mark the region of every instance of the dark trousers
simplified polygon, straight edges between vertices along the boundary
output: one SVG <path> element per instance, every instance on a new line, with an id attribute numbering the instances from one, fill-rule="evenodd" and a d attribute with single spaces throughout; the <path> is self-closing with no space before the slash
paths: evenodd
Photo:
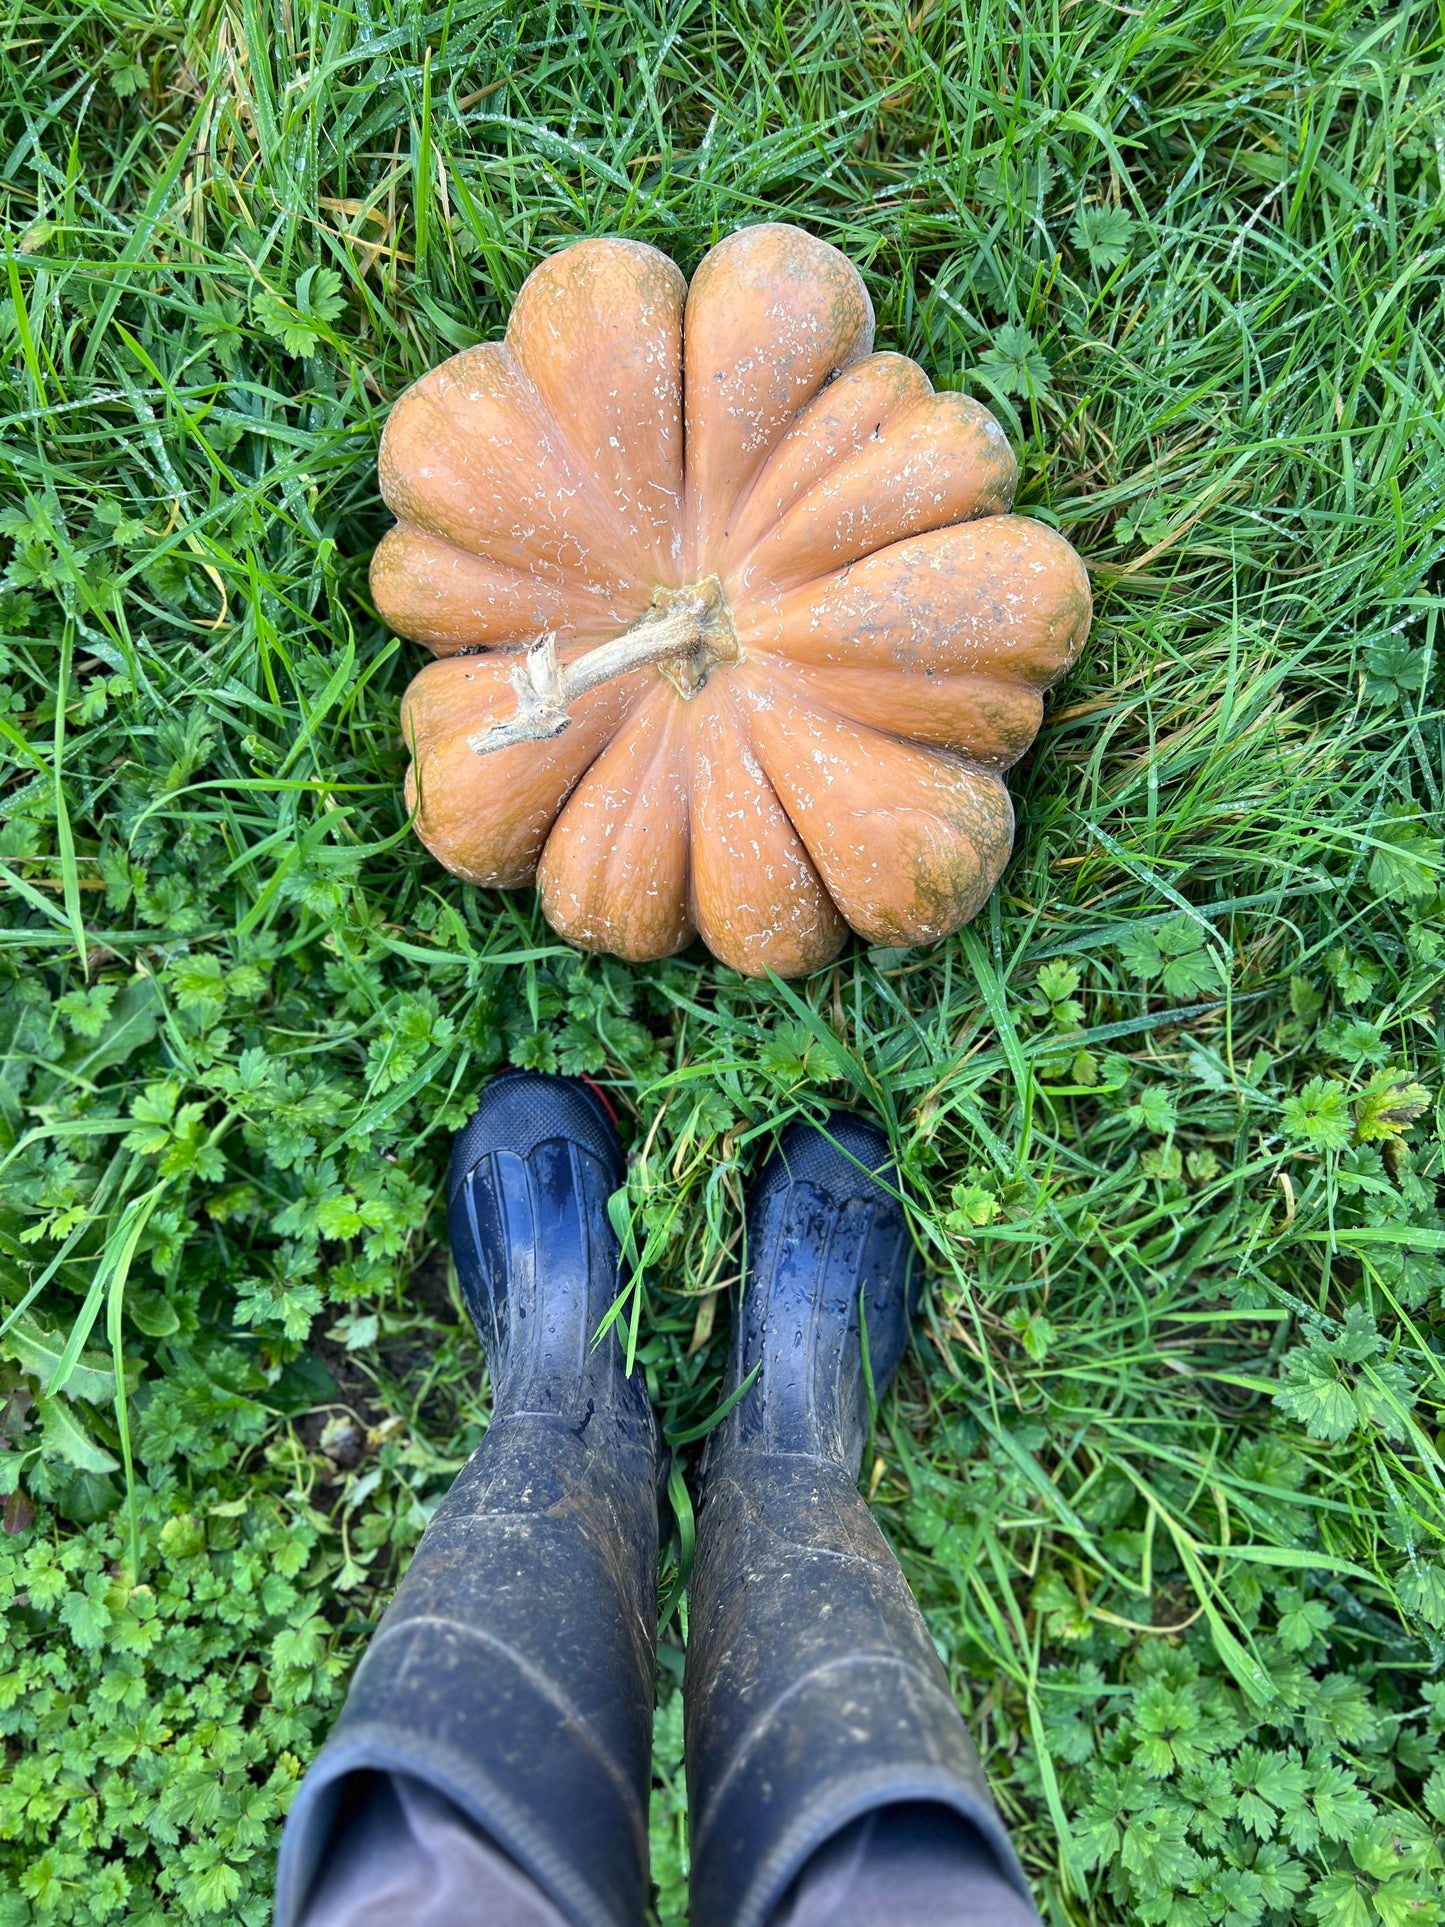
<path id="1" fill-rule="evenodd" d="M 475 1829 L 442 1795 L 405 1776 L 377 1774 L 357 1789 L 349 1812 L 342 1815 L 301 1927 L 567 1927 L 564 1918 L 523 1872 Z M 966 1823 L 940 1807 L 909 1805 L 878 1809 L 847 1826 L 815 1853 L 768 1924 L 773 1927 L 996 1927 L 1037 1927 L 1037 1916 L 998 1871 L 992 1855 Z"/>

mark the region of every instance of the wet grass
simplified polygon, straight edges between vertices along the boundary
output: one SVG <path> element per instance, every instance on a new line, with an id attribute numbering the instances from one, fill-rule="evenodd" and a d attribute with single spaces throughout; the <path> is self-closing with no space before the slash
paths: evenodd
<path id="1" fill-rule="evenodd" d="M 0 1703 L 13 1772 L 0 1800 L 1 1921 L 265 1918 L 275 1822 L 411 1543 L 486 1419 L 486 1392 L 436 1245 L 446 1140 L 480 1079 L 504 1060 L 590 1071 L 630 1119 L 633 1283 L 623 1308 L 673 1438 L 714 1410 L 745 1173 L 781 1119 L 842 1099 L 884 1119 L 905 1172 L 934 1282 L 915 1351 L 882 1411 L 867 1486 L 924 1602 L 1050 1920 L 1365 1926 L 1437 1919 L 1445 1775 L 1440 1148 L 1442 340 L 1445 198 L 1439 20 L 1424 7 L 668 7 L 123 6 L 13 10 L 4 43 L 3 550 L 0 1270 L 9 1601 Z M 763 217 L 795 218 L 853 255 L 871 286 L 881 339 L 994 407 L 1021 455 L 1021 506 L 1065 529 L 1093 572 L 1097 627 L 1016 780 L 1018 851 L 990 907 L 962 938 L 923 953 L 858 950 L 802 986 L 746 985 L 696 953 L 639 971 L 570 954 L 527 899 L 471 892 L 440 871 L 405 830 L 396 705 L 421 652 L 386 635 L 366 600 L 379 426 L 400 388 L 455 347 L 495 335 L 538 256 L 585 233 L 631 232 L 693 266 L 719 233 Z M 653 1856 L 663 1919 L 683 1917 L 678 1699 L 684 1596 L 665 1644 Z"/>

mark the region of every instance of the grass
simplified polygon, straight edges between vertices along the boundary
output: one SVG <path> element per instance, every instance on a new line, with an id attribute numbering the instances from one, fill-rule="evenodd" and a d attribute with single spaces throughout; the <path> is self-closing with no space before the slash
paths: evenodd
<path id="1" fill-rule="evenodd" d="M 841 1098 L 883 1118 L 907 1176 L 934 1284 L 913 1355 L 881 1413 L 867 1487 L 922 1599 L 1050 1925 L 1430 1927 L 1445 1883 L 1445 1230 L 1438 1212 L 1442 1008 L 1440 563 L 1445 544 L 1445 86 L 1438 14 L 1357 4 L 949 5 L 453 5 L 35 3 L 9 12 L 4 43 L 3 533 L 0 1290 L 4 1290 L 0 1924 L 267 1919 L 277 1821 L 425 1519 L 486 1424 L 486 1391 L 438 1241 L 446 1140 L 479 1082 L 502 1061 L 589 1070 L 632 1120 L 630 1328 L 671 1436 L 695 1432 L 715 1406 L 744 1175 L 780 1120 Z M 693 265 L 720 232 L 769 215 L 797 219 L 853 255 L 873 290 L 881 339 L 994 406 L 1021 454 L 1023 507 L 1065 529 L 1092 567 L 1099 620 L 1017 780 L 1019 847 L 989 910 L 960 939 L 917 953 L 864 950 L 798 987 L 745 984 L 697 953 L 641 970 L 572 955 L 524 897 L 478 894 L 442 874 L 405 829 L 396 705 L 421 652 L 387 636 L 366 601 L 379 425 L 402 386 L 455 347 L 495 334 L 539 255 L 582 234 L 628 231 Z M 662 1649 L 653 1850 L 659 1919 L 685 1919 L 679 1708 L 684 1595 Z"/>

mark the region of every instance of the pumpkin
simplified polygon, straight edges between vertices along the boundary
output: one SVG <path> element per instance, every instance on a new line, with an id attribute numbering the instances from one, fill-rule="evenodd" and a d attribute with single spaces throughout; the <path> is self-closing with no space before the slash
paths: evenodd
<path id="1" fill-rule="evenodd" d="M 690 284 L 662 253 L 628 239 L 584 240 L 545 259 L 523 284 L 502 342 L 470 347 L 432 370 L 396 401 L 380 444 L 380 488 L 397 521 L 375 552 L 370 583 L 382 618 L 435 653 L 404 696 L 408 806 L 423 842 L 449 870 L 478 885 L 514 889 L 535 879 L 548 922 L 570 943 L 634 960 L 661 958 L 701 936 L 719 960 L 745 974 L 801 975 L 832 960 L 853 930 L 875 944 L 905 946 L 945 936 L 980 910 L 1010 854 L 1014 820 L 1001 773 L 1029 746 L 1041 719 L 1041 693 L 1075 657 L 1091 621 L 1088 577 L 1068 542 L 1036 520 L 1009 514 L 1017 467 L 1001 427 L 975 399 L 934 389 L 911 359 L 873 350 L 873 310 L 859 273 L 839 251 L 789 224 L 737 231 L 708 252 Z"/>

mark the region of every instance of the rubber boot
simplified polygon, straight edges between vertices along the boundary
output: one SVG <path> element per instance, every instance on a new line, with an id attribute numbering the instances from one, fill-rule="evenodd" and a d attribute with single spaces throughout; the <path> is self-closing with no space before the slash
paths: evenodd
<path id="1" fill-rule="evenodd" d="M 808 1125 L 791 1128 L 751 1189 L 748 1207 L 748 1275 L 734 1327 L 727 1391 L 758 1375 L 711 1439 L 705 1460 L 691 1591 L 685 1688 L 685 1735 L 692 1845 L 691 1927 L 762 1927 L 816 1849 L 855 1819 L 880 1807 L 927 1801 L 952 1810 L 982 1835 L 1005 1877 L 1027 1901 L 1028 1890 L 920 1611 L 856 1484 L 869 1424 L 868 1372 L 880 1397 L 908 1344 L 912 1247 L 883 1133 L 861 1120 L 838 1113 L 823 1132 Z"/>
<path id="2" fill-rule="evenodd" d="M 489 1086 L 453 1149 L 447 1225 L 461 1285 L 489 1361 L 495 1409 L 487 1434 L 439 1508 L 358 1670 L 337 1726 L 303 1782 L 285 1830 L 278 1869 L 278 1927 L 296 1927 L 351 1775 L 368 1770 L 407 1773 L 442 1793 L 515 1862 L 577 1927 L 637 1927 L 648 1899 L 647 1816 L 655 1661 L 658 1433 L 641 1377 L 627 1378 L 617 1337 L 593 1338 L 617 1291 L 618 1247 L 605 1206 L 625 1174 L 620 1143 L 600 1101 L 582 1085 L 560 1078 L 510 1073 Z"/>

